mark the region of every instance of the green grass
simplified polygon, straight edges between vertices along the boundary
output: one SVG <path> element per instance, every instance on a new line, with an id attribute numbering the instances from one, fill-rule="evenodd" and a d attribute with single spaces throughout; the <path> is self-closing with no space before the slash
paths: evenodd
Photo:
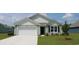
<path id="1" fill-rule="evenodd" d="M 9 37 L 7 33 L 1 33 L 0 36 L 0 40 L 4 39 Z"/>
<path id="2" fill-rule="evenodd" d="M 69 36 L 57 35 L 45 36 L 39 36 L 38 41 L 38 45 L 78 45 L 79 43 L 79 33 L 75 33 L 77 34 L 70 34 Z M 71 38 L 71 40 L 67 40 L 65 39 L 66 37 Z"/>

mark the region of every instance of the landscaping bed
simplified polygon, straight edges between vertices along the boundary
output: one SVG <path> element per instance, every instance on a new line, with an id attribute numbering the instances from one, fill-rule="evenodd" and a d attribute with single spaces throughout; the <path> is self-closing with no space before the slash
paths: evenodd
<path id="1" fill-rule="evenodd" d="M 56 35 L 44 36 L 39 36 L 38 41 L 38 45 L 75 45 L 79 44 L 79 33 L 73 33 L 68 36 L 60 35 Z"/>

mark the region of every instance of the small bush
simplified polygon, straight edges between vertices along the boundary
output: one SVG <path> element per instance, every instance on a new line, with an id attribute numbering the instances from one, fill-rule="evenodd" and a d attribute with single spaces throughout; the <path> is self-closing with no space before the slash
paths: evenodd
<path id="1" fill-rule="evenodd" d="M 46 33 L 45 35 L 48 36 L 50 34 Z"/>
<path id="2" fill-rule="evenodd" d="M 51 35 L 54 35 L 52 32 Z"/>
<path id="3" fill-rule="evenodd" d="M 59 35 L 57 33 L 54 35 Z"/>
<path id="4" fill-rule="evenodd" d="M 68 37 L 69 33 L 64 33 L 61 35 L 67 35 Z"/>
<path id="5" fill-rule="evenodd" d="M 66 24 L 68 23 L 66 21 L 64 25 L 62 25 L 63 36 L 64 35 L 69 35 L 68 30 L 69 32 L 70 26 L 70 24 Z"/>
<path id="6" fill-rule="evenodd" d="M 65 40 L 72 40 L 72 38 L 65 38 Z"/>
<path id="7" fill-rule="evenodd" d="M 13 36 L 15 34 L 13 33 L 8 33 L 9 36 Z"/>
<path id="8" fill-rule="evenodd" d="M 14 32 L 12 31 L 8 31 L 8 35 L 11 36 L 15 35 L 14 34 Z"/>

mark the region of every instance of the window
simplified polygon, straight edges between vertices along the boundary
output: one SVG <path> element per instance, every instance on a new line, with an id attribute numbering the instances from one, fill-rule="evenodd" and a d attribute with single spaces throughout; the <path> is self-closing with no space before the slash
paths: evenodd
<path id="1" fill-rule="evenodd" d="M 53 26 L 51 26 L 51 32 L 53 32 Z"/>
<path id="2" fill-rule="evenodd" d="M 55 25 L 55 32 L 57 32 L 57 27 Z"/>
<path id="3" fill-rule="evenodd" d="M 58 25 L 58 32 L 60 32 L 60 27 Z"/>

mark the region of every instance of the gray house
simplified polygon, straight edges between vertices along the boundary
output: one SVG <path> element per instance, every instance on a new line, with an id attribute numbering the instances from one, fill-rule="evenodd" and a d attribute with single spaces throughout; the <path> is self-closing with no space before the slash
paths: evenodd
<path id="1" fill-rule="evenodd" d="M 72 24 L 71 24 L 70 28 L 69 33 L 79 33 L 79 21 L 76 22 Z"/>
<path id="2" fill-rule="evenodd" d="M 15 23 L 15 27 L 14 34 L 17 35 L 26 35 L 30 36 L 33 35 L 31 36 L 41 35 L 50 34 L 48 35 L 55 34 L 62 34 L 61 24 L 54 20 L 50 19 L 47 15 L 48 14 L 39 13 L 34 14 L 33 16 L 26 18 L 25 18 L 22 20 L 18 21 Z"/>

